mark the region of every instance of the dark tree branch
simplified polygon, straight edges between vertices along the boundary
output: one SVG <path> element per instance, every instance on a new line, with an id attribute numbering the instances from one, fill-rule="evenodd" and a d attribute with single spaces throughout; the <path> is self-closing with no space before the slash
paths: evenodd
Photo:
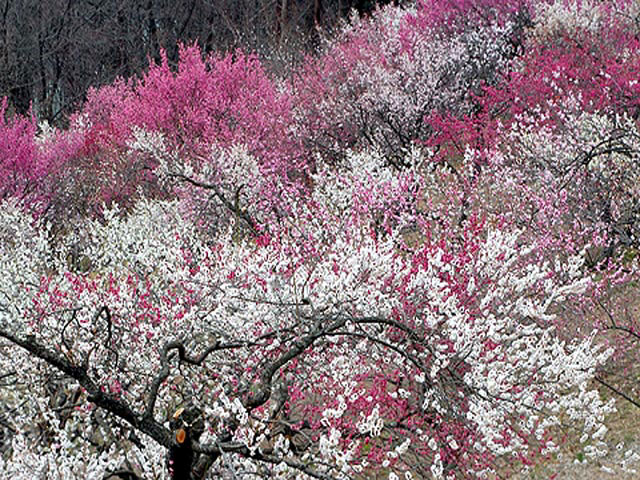
<path id="1" fill-rule="evenodd" d="M 198 356 L 194 357 L 188 355 L 182 341 L 176 340 L 164 344 L 161 354 L 161 367 L 160 371 L 155 377 L 151 384 L 150 392 L 143 418 L 153 418 L 153 412 L 154 410 L 159 388 L 169 375 L 169 359 L 168 355 L 171 350 L 177 350 L 180 361 L 195 366 L 200 366 L 212 352 L 221 350 L 238 348 L 244 346 L 244 343 L 235 343 L 221 344 L 218 340 Z"/>
<path id="2" fill-rule="evenodd" d="M 594 379 L 599 383 L 624 399 L 629 402 L 636 407 L 640 408 L 640 402 L 639 402 L 610 384 L 604 380 L 600 377 L 594 375 Z"/>
<path id="3" fill-rule="evenodd" d="M 86 368 L 74 365 L 66 359 L 57 355 L 36 341 L 34 337 L 21 338 L 3 329 L 0 329 L 0 336 L 29 352 L 33 356 L 44 361 L 78 382 L 87 392 L 89 401 L 124 420 L 135 428 L 148 435 L 161 445 L 168 447 L 171 443 L 171 436 L 168 430 L 150 417 L 138 415 L 125 401 L 105 392 L 89 375 Z"/>
<path id="4" fill-rule="evenodd" d="M 245 222 L 255 236 L 261 235 L 257 224 L 249 214 L 239 206 L 239 199 L 238 197 L 242 186 L 239 187 L 235 193 L 235 202 L 229 201 L 216 185 L 211 184 L 199 181 L 179 173 L 170 173 L 170 176 L 186 182 L 193 186 L 212 191 L 214 195 L 227 209 L 241 220 Z"/>
<path id="5" fill-rule="evenodd" d="M 309 334 L 294 342 L 292 347 L 290 348 L 264 369 L 260 377 L 260 385 L 257 393 L 247 399 L 244 403 L 247 410 L 251 410 L 261 406 L 268 401 L 271 395 L 271 390 L 272 379 L 275 373 L 283 366 L 293 359 L 301 354 L 308 348 L 313 345 L 315 341 L 322 337 L 343 327 L 348 321 L 348 317 L 340 317 L 325 328 L 324 326 L 325 322 L 322 318 L 317 321 L 314 330 Z"/>

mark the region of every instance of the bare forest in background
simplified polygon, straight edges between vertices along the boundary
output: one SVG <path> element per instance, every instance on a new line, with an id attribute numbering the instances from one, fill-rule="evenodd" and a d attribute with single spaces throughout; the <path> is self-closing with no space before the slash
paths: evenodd
<path id="1" fill-rule="evenodd" d="M 142 72 L 151 60 L 159 60 L 161 51 L 165 50 L 171 63 L 177 61 L 179 44 L 197 42 L 203 52 L 224 51 L 241 48 L 257 52 L 268 60 L 273 68 L 286 68 L 300 52 L 313 50 L 322 32 L 330 32 L 340 19 L 346 17 L 353 10 L 366 13 L 389 0 L 46 0 L 0 0 L 0 96 L 7 96 L 11 107 L 16 113 L 25 114 L 31 109 L 40 119 L 55 124 L 61 124 L 67 114 L 81 103 L 89 87 L 110 83 L 117 77 L 127 78 Z"/>

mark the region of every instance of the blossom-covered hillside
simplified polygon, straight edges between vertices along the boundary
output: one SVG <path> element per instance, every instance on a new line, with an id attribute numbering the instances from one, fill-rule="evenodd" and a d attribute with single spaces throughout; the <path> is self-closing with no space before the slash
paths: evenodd
<path id="1" fill-rule="evenodd" d="M 0 477 L 17 479 L 191 479 L 222 478 L 339 479 L 506 478 L 548 459 L 568 438 L 580 442 L 592 458 L 606 453 L 607 417 L 617 407 L 608 390 L 620 401 L 639 405 L 634 384 L 640 332 L 636 314 L 640 220 L 640 48 L 640 4 L 630 0 L 420 0 L 413 4 L 380 8 L 369 17 L 354 17 L 284 77 L 274 77 L 256 53 L 203 54 L 197 45 L 181 45 L 178 66 L 164 57 L 141 75 L 92 90 L 62 131 L 37 122 L 37 117 L 10 116 L 2 103 L 0 137 Z"/>

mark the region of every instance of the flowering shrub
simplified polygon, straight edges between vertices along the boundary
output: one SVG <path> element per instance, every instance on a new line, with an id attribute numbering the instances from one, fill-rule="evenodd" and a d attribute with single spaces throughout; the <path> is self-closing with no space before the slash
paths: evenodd
<path id="1" fill-rule="evenodd" d="M 18 198 L 33 211 L 41 213 L 47 209 L 58 182 L 59 170 L 65 163 L 76 155 L 78 148 L 78 140 L 74 134 L 55 130 L 41 124 L 41 133 L 34 117 L 10 116 L 7 111 L 7 102 L 5 97 L 0 105 L 0 199 Z"/>
<path id="2" fill-rule="evenodd" d="M 143 196 L 165 197 L 169 192 L 159 185 L 155 169 L 161 161 L 179 160 L 172 167 L 172 173 L 180 173 L 185 166 L 196 172 L 215 170 L 216 156 L 222 151 L 243 149 L 256 159 L 260 174 L 258 180 L 263 188 L 255 187 L 263 198 L 252 197 L 252 201 L 268 199 L 277 204 L 276 185 L 298 184 L 308 168 L 290 129 L 290 109 L 288 99 L 267 76 L 256 56 L 238 52 L 224 56 L 211 54 L 204 61 L 198 46 L 181 47 L 177 71 L 171 69 L 165 56 L 138 80 L 122 80 L 89 92 L 87 100 L 82 109 L 72 117 L 72 129 L 82 133 L 84 141 L 81 158 L 70 165 L 69 178 L 90 178 L 92 183 L 69 187 L 70 194 L 82 200 L 94 213 L 104 203 L 116 203 L 128 207 L 133 199 Z M 148 145 L 140 147 L 141 136 L 162 138 L 162 150 L 150 151 Z"/>

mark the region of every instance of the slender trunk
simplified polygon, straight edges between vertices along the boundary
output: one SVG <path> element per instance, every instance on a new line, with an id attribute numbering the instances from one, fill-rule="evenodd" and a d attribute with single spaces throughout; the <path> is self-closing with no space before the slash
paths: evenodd
<path id="1" fill-rule="evenodd" d="M 286 25 L 288 12 L 287 11 L 288 5 L 287 0 L 281 0 L 280 17 L 280 44 L 282 44 L 286 38 L 287 30 Z"/>

